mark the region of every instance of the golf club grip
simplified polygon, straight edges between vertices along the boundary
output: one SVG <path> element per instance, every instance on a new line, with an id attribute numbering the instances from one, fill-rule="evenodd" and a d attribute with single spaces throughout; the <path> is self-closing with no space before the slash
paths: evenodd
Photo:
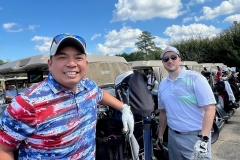
<path id="1" fill-rule="evenodd" d="M 161 151 L 162 152 L 165 159 L 169 159 L 168 155 L 165 151 L 162 143 L 161 144 L 159 140 L 158 142 L 158 146 L 160 147 Z"/>
<path id="2" fill-rule="evenodd" d="M 161 141 L 158 141 L 158 145 L 163 152 L 163 147 L 162 143 L 159 142 Z"/>

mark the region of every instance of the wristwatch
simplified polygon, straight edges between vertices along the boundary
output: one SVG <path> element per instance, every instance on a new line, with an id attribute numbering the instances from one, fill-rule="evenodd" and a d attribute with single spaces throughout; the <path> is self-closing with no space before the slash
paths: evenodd
<path id="1" fill-rule="evenodd" d="M 198 134 L 198 137 L 203 141 L 208 142 L 209 138 L 208 136 Z"/>

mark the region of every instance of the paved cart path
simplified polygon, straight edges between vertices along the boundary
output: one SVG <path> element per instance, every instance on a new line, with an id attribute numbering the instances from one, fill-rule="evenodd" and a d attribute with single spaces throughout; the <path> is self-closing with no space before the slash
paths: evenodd
<path id="1" fill-rule="evenodd" d="M 213 160 L 240 160 L 240 108 L 238 108 L 232 117 L 226 123 L 223 128 L 217 141 L 213 144 L 212 145 L 212 152 Z"/>

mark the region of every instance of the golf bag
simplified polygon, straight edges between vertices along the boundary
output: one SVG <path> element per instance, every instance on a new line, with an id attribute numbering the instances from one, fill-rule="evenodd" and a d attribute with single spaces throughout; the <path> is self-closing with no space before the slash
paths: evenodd
<path id="1" fill-rule="evenodd" d="M 96 130 L 96 160 L 128 160 L 129 155 L 127 141 L 127 136 L 122 132 L 123 124 L 122 126 L 122 121 L 114 118 L 108 117 L 107 118 L 99 119 L 97 123 Z"/>
<path id="2" fill-rule="evenodd" d="M 116 97 L 122 102 L 131 106 L 131 110 L 134 116 L 135 121 L 134 130 L 134 135 L 138 141 L 140 148 L 139 157 L 144 154 L 146 160 L 151 159 L 148 157 L 153 157 L 157 156 L 159 160 L 164 160 L 164 155 L 157 150 L 153 149 L 154 144 L 151 144 L 152 138 L 157 138 L 152 134 L 156 133 L 156 124 L 154 112 L 155 105 L 154 102 L 153 97 L 150 91 L 147 86 L 147 77 L 140 72 L 136 71 L 128 71 L 116 77 L 115 81 L 115 85 Z M 167 152 L 167 149 L 163 150 Z M 148 154 L 150 156 L 145 156 Z"/>
<path id="3" fill-rule="evenodd" d="M 147 87 L 147 77 L 140 72 L 136 71 L 128 71 L 118 76 L 115 80 L 115 84 L 116 98 L 117 98 L 124 103 L 129 105 L 131 106 L 131 110 L 135 118 L 142 119 L 147 119 L 151 114 L 154 110 L 154 103 L 153 98 L 151 93 Z"/>
<path id="4" fill-rule="evenodd" d="M 236 100 L 237 103 L 240 99 L 240 94 L 239 87 L 238 87 L 236 78 L 233 76 L 231 76 L 228 81 L 230 85 Z"/>

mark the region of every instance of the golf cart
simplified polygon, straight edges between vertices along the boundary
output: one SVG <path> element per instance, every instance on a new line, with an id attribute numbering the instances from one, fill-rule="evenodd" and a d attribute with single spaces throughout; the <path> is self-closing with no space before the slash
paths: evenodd
<path id="1" fill-rule="evenodd" d="M 164 79 L 167 75 L 168 74 L 166 69 L 164 67 L 161 60 L 151 60 L 149 61 L 132 61 L 128 62 L 129 64 L 133 69 L 133 70 L 137 70 L 143 73 L 146 73 L 144 72 L 150 70 L 154 72 L 156 79 L 159 83 Z"/>
<path id="2" fill-rule="evenodd" d="M 199 62 L 193 61 L 182 61 L 180 65 L 185 67 L 187 69 L 196 71 L 200 73 L 204 70 L 203 66 L 198 63 Z"/>

